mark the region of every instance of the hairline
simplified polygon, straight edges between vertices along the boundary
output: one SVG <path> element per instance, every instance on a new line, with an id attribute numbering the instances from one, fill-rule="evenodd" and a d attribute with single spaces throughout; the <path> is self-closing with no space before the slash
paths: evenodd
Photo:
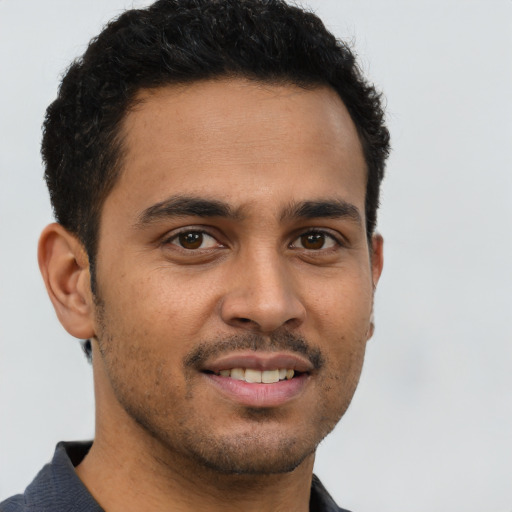
<path id="1" fill-rule="evenodd" d="M 336 88 L 328 81 L 309 77 L 303 80 L 298 80 L 285 74 L 265 77 L 250 73 L 225 71 L 227 72 L 205 77 L 173 80 L 172 78 L 157 85 L 151 86 L 137 86 L 126 101 L 121 118 L 113 127 L 112 134 L 112 141 L 109 147 L 109 152 L 115 163 L 108 176 L 108 183 L 98 197 L 90 218 L 92 222 L 85 240 L 82 240 L 89 258 L 91 282 L 91 289 L 94 296 L 97 292 L 95 266 L 98 252 L 102 212 L 106 200 L 120 179 L 122 174 L 127 155 L 126 139 L 128 134 L 126 124 L 130 114 L 143 104 L 154 93 L 167 88 L 185 89 L 191 85 L 210 82 L 220 82 L 241 79 L 251 83 L 270 86 L 295 86 L 302 89 L 312 91 L 324 88 L 328 88 L 335 93 L 346 109 L 354 126 L 358 139 L 365 166 L 365 200 L 364 207 L 366 236 L 370 246 L 371 239 L 373 232 L 369 233 L 368 224 L 366 202 L 368 190 L 369 172 L 369 166 L 366 155 L 364 138 L 346 103 Z M 92 239 L 88 236 L 91 232 L 95 233 Z"/>

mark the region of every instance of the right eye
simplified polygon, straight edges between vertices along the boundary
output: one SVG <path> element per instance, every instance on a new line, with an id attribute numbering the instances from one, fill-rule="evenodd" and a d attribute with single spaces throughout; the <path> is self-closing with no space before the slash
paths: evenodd
<path id="1" fill-rule="evenodd" d="M 194 250 L 209 249 L 222 246 L 215 238 L 203 231 L 195 230 L 190 230 L 181 232 L 169 239 L 168 242 L 187 250 Z"/>

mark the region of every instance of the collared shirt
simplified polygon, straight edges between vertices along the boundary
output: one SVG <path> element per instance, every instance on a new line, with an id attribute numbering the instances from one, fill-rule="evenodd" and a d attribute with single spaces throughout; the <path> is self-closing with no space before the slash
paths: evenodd
<path id="1" fill-rule="evenodd" d="M 104 512 L 78 477 L 74 469 L 83 459 L 91 447 L 91 442 L 62 442 L 57 445 L 53 459 L 49 464 L 45 465 L 25 491 L 25 493 L 13 496 L 0 504 L 0 512 Z M 338 507 L 315 475 L 313 475 L 310 503 L 310 512 L 349 512 Z"/>

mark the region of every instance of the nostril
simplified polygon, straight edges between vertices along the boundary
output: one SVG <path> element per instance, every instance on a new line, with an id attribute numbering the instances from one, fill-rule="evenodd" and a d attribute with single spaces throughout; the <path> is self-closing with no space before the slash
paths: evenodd
<path id="1" fill-rule="evenodd" d="M 238 320 L 242 323 L 250 323 L 251 321 L 250 319 L 246 318 L 239 318 Z"/>

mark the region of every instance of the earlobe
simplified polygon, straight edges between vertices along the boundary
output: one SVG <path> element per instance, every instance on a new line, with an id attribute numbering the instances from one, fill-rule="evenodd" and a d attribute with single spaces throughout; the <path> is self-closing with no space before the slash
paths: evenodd
<path id="1" fill-rule="evenodd" d="M 38 249 L 38 262 L 48 293 L 60 322 L 69 333 L 77 338 L 86 339 L 94 336 L 94 305 L 90 285 L 89 261 L 85 250 L 76 237 L 59 224 L 54 223 L 47 226 L 43 231 L 40 237 Z"/>

